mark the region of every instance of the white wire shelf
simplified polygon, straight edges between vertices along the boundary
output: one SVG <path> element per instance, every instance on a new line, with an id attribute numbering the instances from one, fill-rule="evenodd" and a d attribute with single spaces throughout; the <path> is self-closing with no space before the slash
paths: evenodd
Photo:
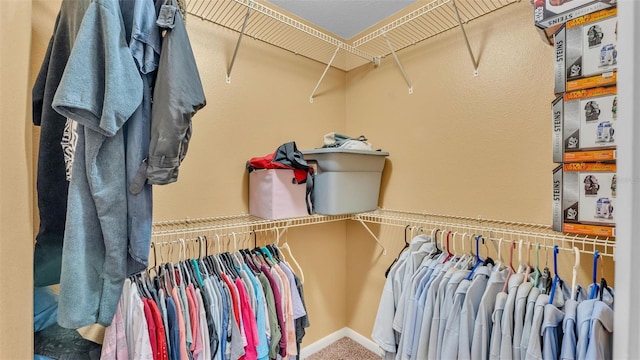
<path id="1" fill-rule="evenodd" d="M 461 21 L 465 23 L 520 0 L 441 0 L 417 1 L 414 9 L 398 18 L 390 18 L 392 21 L 353 41 L 342 39 L 320 30 L 300 19 L 285 14 L 273 5 L 255 0 L 187 0 L 187 12 L 194 16 L 291 52 L 335 67 L 344 71 L 348 71 L 367 63 L 378 63 L 379 59 L 393 53 L 383 36 L 387 36 L 394 49 L 398 51 L 449 30 L 460 25 L 454 9 L 454 2 L 459 10 Z M 251 13 L 244 27 L 248 9 Z M 331 55 L 339 49 L 334 59 Z"/>
<path id="2" fill-rule="evenodd" d="M 391 53 L 383 37 L 387 35 L 396 52 L 454 28 L 460 26 L 454 7 L 454 0 L 433 0 L 425 4 L 405 15 L 355 40 L 353 46 L 366 52 L 385 57 Z M 502 8 L 520 0 L 455 0 L 455 5 L 458 9 L 462 23 L 466 23 Z M 425 1 L 418 1 L 419 4 Z"/>
<path id="3" fill-rule="evenodd" d="M 246 214 L 205 218 L 185 219 L 157 222 L 153 224 L 152 240 L 156 243 L 176 242 L 180 239 L 195 239 L 202 236 L 212 237 L 226 237 L 229 242 L 232 234 L 234 239 L 241 237 L 246 240 L 248 235 L 264 232 L 273 232 L 281 235 L 289 228 L 349 220 L 357 221 L 364 225 L 370 234 L 386 253 L 384 246 L 367 224 L 379 224 L 384 226 L 407 227 L 429 233 L 435 229 L 456 232 L 459 236 L 464 233 L 482 235 L 486 239 L 496 242 L 502 239 L 506 241 L 522 241 L 537 244 L 544 248 L 551 249 L 556 245 L 563 251 L 573 251 L 574 246 L 582 253 L 592 254 L 597 250 L 603 256 L 613 257 L 615 253 L 615 240 L 610 238 L 601 238 L 555 232 L 547 225 L 436 214 L 386 209 L 379 209 L 375 211 L 357 214 L 329 216 L 318 215 L 278 220 L 267 220 Z"/>
<path id="4" fill-rule="evenodd" d="M 522 241 L 540 245 L 540 247 L 550 249 L 557 245 L 559 250 L 572 252 L 575 246 L 580 253 L 592 254 L 597 250 L 603 256 L 615 257 L 615 239 L 593 237 L 582 235 L 570 234 L 553 231 L 551 227 L 546 225 L 508 221 L 445 215 L 422 212 L 417 212 L 383 209 L 379 209 L 373 212 L 353 215 L 353 219 L 366 223 L 373 223 L 387 226 L 410 227 L 414 230 L 418 229 L 428 234 L 435 229 L 456 232 L 459 236 L 463 233 L 481 235 L 486 239 L 497 242 L 501 239 L 508 241 Z"/>
<path id="5" fill-rule="evenodd" d="M 304 217 L 276 220 L 269 220 L 246 214 L 241 214 L 237 215 L 201 218 L 190 218 L 174 220 L 154 222 L 152 229 L 152 237 L 163 237 L 167 238 L 190 233 L 197 234 L 209 231 L 225 232 L 247 233 L 253 231 L 271 231 L 277 228 L 281 230 L 292 227 L 304 226 L 346 220 L 351 218 L 351 215 L 338 215 L 334 216 L 314 215 Z"/>

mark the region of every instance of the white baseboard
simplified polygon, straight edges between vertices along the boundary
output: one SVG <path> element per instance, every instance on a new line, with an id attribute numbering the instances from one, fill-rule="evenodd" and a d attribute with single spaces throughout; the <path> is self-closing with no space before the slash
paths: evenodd
<path id="1" fill-rule="evenodd" d="M 382 356 L 383 352 L 379 346 L 371 340 L 351 329 L 347 327 L 345 327 L 303 348 L 301 350 L 302 355 L 301 360 L 325 348 L 334 342 L 344 337 L 347 337 L 353 340 L 367 349 L 377 354 Z"/>

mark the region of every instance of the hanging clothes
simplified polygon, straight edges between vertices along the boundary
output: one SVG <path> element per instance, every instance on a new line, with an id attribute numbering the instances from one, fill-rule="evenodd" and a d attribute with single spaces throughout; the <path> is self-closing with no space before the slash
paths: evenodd
<path id="1" fill-rule="evenodd" d="M 74 149 L 77 136 L 74 132 L 66 117 L 56 112 L 51 105 L 73 48 L 84 15 L 90 4 L 91 0 L 64 0 L 61 4 L 43 62 L 36 79 L 32 91 L 33 112 L 32 116 L 33 124 L 40 127 L 40 132 L 37 168 L 37 194 L 39 217 L 39 227 L 34 249 L 34 287 L 43 287 L 59 283 L 62 260 L 62 254 L 67 205 L 67 196 Z M 66 127 L 67 131 L 67 146 L 64 150 L 61 144 Z"/>
<path id="2" fill-rule="evenodd" d="M 527 266 L 521 266 L 519 272 L 486 259 L 482 262 L 476 254 L 471 258 L 477 263 L 471 270 L 471 262 L 459 261 L 460 256 L 439 256 L 437 251 L 425 253 L 425 244 L 432 244 L 429 238 L 416 237 L 389 270 L 382 293 L 371 338 L 384 350 L 384 359 L 404 360 L 415 359 L 574 359 L 612 358 L 611 344 L 613 325 L 613 290 L 605 285 L 593 284 L 590 291 L 602 297 L 585 301 L 584 290 L 578 286 L 574 301 L 570 290 L 556 273 L 553 277 L 548 269 L 530 274 Z M 443 265 L 442 258 L 450 258 Z"/>
<path id="3" fill-rule="evenodd" d="M 147 179 L 147 157 L 154 166 L 156 157 L 168 155 L 155 153 L 149 148 L 153 129 L 172 119 L 189 120 L 205 104 L 204 95 L 181 13 L 169 3 L 162 6 L 163 14 L 156 25 L 157 9 L 153 0 L 120 1 L 91 1 L 63 1 L 44 61 L 33 89 L 33 123 L 42 127 L 38 169 L 38 196 L 41 226 L 37 236 L 34 257 L 34 282 L 38 287 L 60 282 L 59 324 L 67 328 L 76 328 L 96 323 L 109 326 L 114 316 L 125 278 L 147 268 L 152 216 L 152 181 Z M 185 133 L 183 128 L 171 128 L 161 136 L 171 138 L 171 130 L 179 136 Z M 180 141 L 180 160 L 185 159 L 186 141 Z M 169 105 L 169 109 L 153 109 L 151 97 L 156 92 L 156 107 Z M 159 25 L 170 28 L 163 41 Z M 160 66 L 161 75 L 157 83 L 155 77 Z M 162 59 L 161 48 L 168 50 Z M 182 91 L 174 91 L 174 86 L 181 86 Z M 185 110 L 178 105 L 192 106 Z M 194 91 L 187 94 L 186 87 Z"/>
<path id="4" fill-rule="evenodd" d="M 150 355 L 154 359 L 189 360 L 208 359 L 243 360 L 272 359 L 296 359 L 300 356 L 299 347 L 304 333 L 300 334 L 308 325 L 308 317 L 300 280 L 288 264 L 280 257 L 275 257 L 273 262 L 264 258 L 257 264 L 259 257 L 246 257 L 239 253 L 212 255 L 197 261 L 188 261 L 160 266 L 156 279 L 143 279 L 144 275 L 135 277 L 136 281 L 126 280 L 113 324 L 107 330 L 103 349 L 105 358 L 120 359 L 113 355 L 123 341 L 122 326 L 126 328 L 124 335 L 125 350 Z M 215 342 L 211 340 L 210 334 L 215 334 Z M 145 322 L 140 322 L 140 315 L 144 316 Z M 123 322 L 119 312 L 125 313 Z M 156 304 L 163 299 L 165 304 Z"/>

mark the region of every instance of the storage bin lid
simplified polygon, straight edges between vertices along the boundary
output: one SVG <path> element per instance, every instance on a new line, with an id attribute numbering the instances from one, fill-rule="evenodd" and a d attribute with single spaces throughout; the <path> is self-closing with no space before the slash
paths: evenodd
<path id="1" fill-rule="evenodd" d="M 328 154 L 338 154 L 342 153 L 347 154 L 358 154 L 380 156 L 388 156 L 389 154 L 388 152 L 380 151 L 356 150 L 352 149 L 332 148 L 320 148 L 316 149 L 306 150 L 300 150 L 303 155 Z"/>

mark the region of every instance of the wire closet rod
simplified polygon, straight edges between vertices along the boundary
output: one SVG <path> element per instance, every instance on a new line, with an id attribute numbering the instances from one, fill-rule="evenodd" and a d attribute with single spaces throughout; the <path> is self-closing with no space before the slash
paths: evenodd
<path id="1" fill-rule="evenodd" d="M 245 235 L 256 231 L 285 230 L 289 228 L 347 220 L 353 220 L 361 223 L 382 249 L 384 254 L 386 250 L 374 231 L 369 228 L 367 224 L 372 223 L 388 226 L 404 227 L 408 226 L 421 227 L 431 230 L 437 228 L 444 230 L 482 234 L 488 239 L 497 240 L 501 238 L 515 241 L 523 238 L 535 241 L 550 248 L 557 244 L 563 250 L 571 251 L 575 246 L 583 253 L 593 253 L 596 249 L 604 256 L 615 256 L 615 241 L 610 238 L 602 238 L 556 232 L 547 225 L 508 221 L 408 211 L 381 209 L 371 212 L 336 216 L 314 215 L 296 218 L 276 220 L 267 220 L 249 215 L 239 215 L 164 221 L 154 223 L 152 236 L 154 240 L 166 239 L 170 240 L 182 237 L 194 237 L 223 232 L 227 234 Z"/>
<path id="2" fill-rule="evenodd" d="M 410 226 L 429 231 L 436 229 L 461 233 L 482 235 L 487 239 L 495 242 L 500 240 L 513 241 L 525 240 L 533 244 L 538 243 L 543 248 L 552 249 L 557 244 L 560 250 L 573 251 L 574 246 L 582 253 L 592 254 L 597 250 L 603 256 L 615 257 L 615 241 L 610 238 L 589 237 L 584 235 L 568 234 L 553 231 L 549 226 L 545 225 L 508 221 L 445 215 L 394 210 L 380 209 L 374 212 L 354 215 L 354 219 L 363 223 L 374 223 L 389 226 L 405 227 Z"/>

